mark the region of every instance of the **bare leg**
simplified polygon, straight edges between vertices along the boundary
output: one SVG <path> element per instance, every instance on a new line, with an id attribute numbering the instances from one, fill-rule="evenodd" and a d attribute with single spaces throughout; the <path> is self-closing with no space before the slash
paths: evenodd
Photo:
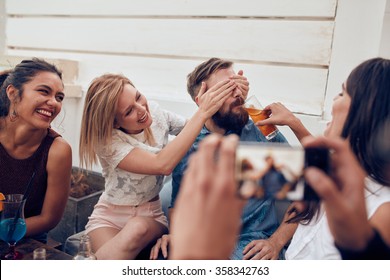
<path id="1" fill-rule="evenodd" d="M 167 228 L 165 226 L 151 218 L 147 217 L 141 217 L 137 216 L 129 220 L 124 228 L 119 231 L 115 229 L 105 227 L 96 229 L 89 233 L 92 241 L 92 245 L 98 259 L 108 259 L 112 260 L 129 259 L 135 259 L 139 252 L 151 242 L 157 239 L 167 232 Z"/>

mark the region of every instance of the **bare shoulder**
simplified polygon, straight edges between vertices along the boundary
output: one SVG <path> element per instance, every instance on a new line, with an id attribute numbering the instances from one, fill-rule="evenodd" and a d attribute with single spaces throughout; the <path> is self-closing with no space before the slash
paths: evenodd
<path id="1" fill-rule="evenodd" d="M 387 203 L 384 203 L 380 206 L 378 208 L 370 219 L 370 222 L 380 233 L 385 242 L 390 245 L 390 202 L 385 202 Z"/>
<path id="2" fill-rule="evenodd" d="M 390 201 L 383 203 L 378 207 L 373 215 L 370 219 L 371 220 L 375 219 L 386 220 L 390 221 Z M 390 227 L 390 222 L 389 225 Z"/>
<path id="3" fill-rule="evenodd" d="M 70 145 L 61 137 L 56 137 L 51 146 L 49 151 L 47 164 L 48 182 L 48 190 L 54 188 L 57 192 L 61 188 L 64 192 L 68 192 L 70 188 L 70 183 L 72 164 L 72 153 Z"/>
<path id="4" fill-rule="evenodd" d="M 53 142 L 49 152 L 49 158 L 48 156 L 49 161 L 62 161 L 67 160 L 65 161 L 71 160 L 72 154 L 71 146 L 70 146 L 68 142 L 61 137 L 56 137 Z"/>

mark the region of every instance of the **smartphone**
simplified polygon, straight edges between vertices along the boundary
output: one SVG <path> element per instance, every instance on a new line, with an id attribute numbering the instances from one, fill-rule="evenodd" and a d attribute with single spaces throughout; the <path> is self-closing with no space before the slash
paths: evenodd
<path id="1" fill-rule="evenodd" d="M 307 147 L 309 148 L 305 148 L 305 160 L 304 167 L 306 168 L 310 166 L 313 166 L 318 168 L 325 172 L 327 174 L 331 173 L 330 172 L 330 154 L 328 149 L 323 147 Z M 304 182 L 305 185 L 304 190 L 304 200 L 319 200 L 318 196 L 309 184 L 305 181 Z"/>
<path id="2" fill-rule="evenodd" d="M 293 147 L 283 144 L 276 144 L 243 142 L 238 145 L 236 156 L 236 178 L 238 182 L 238 191 L 239 195 L 245 198 L 256 197 L 254 198 L 262 199 L 271 197 L 278 200 L 288 200 L 292 201 L 301 200 L 319 200 L 319 198 L 312 188 L 305 182 L 303 174 L 304 169 L 309 166 L 315 166 L 329 173 L 329 151 L 324 148 L 311 148 L 305 149 L 301 147 Z"/>

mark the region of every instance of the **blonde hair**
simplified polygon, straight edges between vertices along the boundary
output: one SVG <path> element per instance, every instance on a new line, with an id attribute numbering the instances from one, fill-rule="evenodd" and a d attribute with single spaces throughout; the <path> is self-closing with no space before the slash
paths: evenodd
<path id="1" fill-rule="evenodd" d="M 116 74 L 105 74 L 93 80 L 87 91 L 83 112 L 80 136 L 79 149 L 79 154 L 81 167 L 89 168 L 98 162 L 97 156 L 95 150 L 96 147 L 102 145 L 111 145 L 116 112 L 119 96 L 123 91 L 126 84 L 134 85 L 129 79 L 122 75 Z M 155 141 L 150 126 L 144 131 L 147 142 L 151 145 L 155 145 Z"/>

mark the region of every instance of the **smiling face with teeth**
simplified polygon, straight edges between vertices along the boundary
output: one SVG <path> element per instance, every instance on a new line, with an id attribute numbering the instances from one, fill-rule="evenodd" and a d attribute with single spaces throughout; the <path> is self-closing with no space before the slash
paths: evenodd
<path id="1" fill-rule="evenodd" d="M 39 72 L 28 82 L 24 84 L 23 91 L 20 95 L 17 90 L 12 86 L 7 89 L 7 93 L 14 106 L 15 107 L 11 109 L 16 111 L 18 115 L 18 119 L 27 123 L 31 123 L 35 128 L 48 128 L 55 117 L 60 113 L 64 96 L 63 90 L 64 88 L 61 78 L 57 74 L 49 72 Z"/>
<path id="2" fill-rule="evenodd" d="M 146 98 L 135 88 L 131 84 L 126 84 L 121 94 L 119 95 L 116 113 L 115 116 L 115 128 L 119 128 L 124 131 L 130 134 L 137 134 L 141 132 L 146 128 L 150 127 L 152 123 L 152 118 L 150 114 Z"/>

